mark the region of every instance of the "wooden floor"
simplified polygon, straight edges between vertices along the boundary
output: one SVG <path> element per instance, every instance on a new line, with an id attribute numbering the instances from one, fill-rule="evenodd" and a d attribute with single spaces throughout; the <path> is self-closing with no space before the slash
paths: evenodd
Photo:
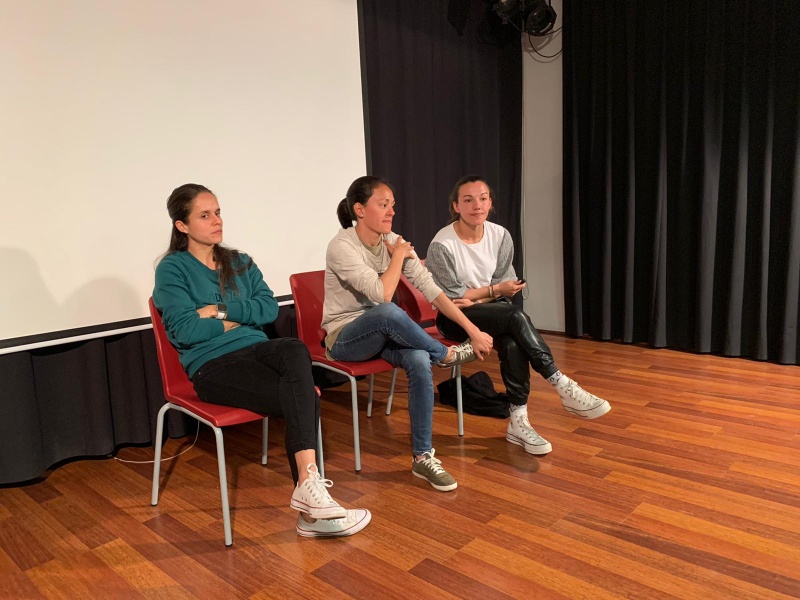
<path id="1" fill-rule="evenodd" d="M 77 461 L 60 467 L 36 485 L 0 490 L 0 596 L 4 598 L 481 598 L 621 598 L 742 599 L 800 597 L 800 369 L 786 366 L 547 336 L 560 369 L 612 403 L 613 410 L 601 419 L 585 422 L 566 414 L 550 385 L 535 376 L 529 411 L 534 427 L 554 445 L 552 454 L 537 459 L 505 441 L 505 421 L 465 415 L 465 437 L 458 438 L 454 411 L 436 404 L 433 441 L 438 455 L 460 484 L 456 492 L 440 494 L 410 474 L 409 435 L 405 380 L 401 378 L 392 416 L 383 413 L 389 378 L 379 379 L 375 415 L 361 418 L 363 472 L 354 473 L 349 393 L 342 387 L 323 392 L 327 476 L 334 480 L 333 497 L 348 505 L 370 508 L 374 518 L 366 530 L 350 538 L 331 540 L 299 539 L 294 530 L 296 513 L 289 508 L 290 477 L 283 451 L 282 422 L 270 423 L 270 464 L 262 468 L 258 424 L 228 430 L 226 437 L 235 545 L 224 547 L 213 438 L 205 427 L 195 448 L 165 466 L 165 487 L 158 507 L 149 506 L 151 466 L 108 460 Z M 151 449 L 126 448 L 118 458 L 142 461 L 153 457 Z M 500 383 L 497 359 L 464 368 L 465 373 L 484 368 Z M 169 441 L 167 455 L 188 447 L 193 439 Z"/>

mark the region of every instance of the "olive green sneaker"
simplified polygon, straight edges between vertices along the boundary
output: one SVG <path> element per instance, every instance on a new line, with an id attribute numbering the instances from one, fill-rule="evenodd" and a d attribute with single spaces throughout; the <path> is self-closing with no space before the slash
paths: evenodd
<path id="1" fill-rule="evenodd" d="M 435 450 L 431 448 L 431 451 L 423 454 L 421 460 L 412 459 L 412 474 L 417 477 L 427 480 L 434 489 L 441 491 L 450 491 L 457 488 L 457 483 L 453 477 L 441 466 L 441 461 L 435 458 Z"/>
<path id="2" fill-rule="evenodd" d="M 455 346 L 450 347 L 448 351 L 452 350 L 452 358 L 448 361 L 443 360 L 440 362 L 436 363 L 436 366 L 448 368 L 467 363 L 476 360 L 477 357 L 472 346 L 470 338 L 466 340 L 466 341 Z"/>

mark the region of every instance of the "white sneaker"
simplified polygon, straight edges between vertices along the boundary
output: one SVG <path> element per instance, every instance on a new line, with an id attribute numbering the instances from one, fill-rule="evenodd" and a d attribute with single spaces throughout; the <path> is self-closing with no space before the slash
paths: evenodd
<path id="1" fill-rule="evenodd" d="M 302 517 L 302 515 L 298 515 L 296 530 L 298 535 L 305 537 L 341 537 L 353 535 L 366 527 L 371 520 L 371 514 L 369 510 L 363 509 L 351 509 L 346 511 L 346 517 L 328 520 L 318 520 L 312 523 L 305 521 Z"/>
<path id="2" fill-rule="evenodd" d="M 552 449 L 550 442 L 540 436 L 530 424 L 526 412 L 520 412 L 518 413 L 512 413 L 507 429 L 506 438 L 508 442 L 524 447 L 526 452 L 535 455 L 542 455 L 550 453 Z"/>
<path id="3" fill-rule="evenodd" d="M 592 419 L 600 417 L 609 412 L 611 408 L 608 402 L 586 391 L 582 388 L 573 380 L 566 376 L 562 376 L 560 382 L 555 387 L 560 397 L 565 410 L 570 413 L 585 419 Z"/>
<path id="4" fill-rule="evenodd" d="M 290 503 L 291 508 L 308 514 L 313 519 L 340 519 L 347 517 L 347 510 L 339 505 L 330 495 L 328 489 L 334 484 L 331 480 L 323 479 L 317 470 L 316 465 L 311 464 L 306 467 L 310 477 L 295 488 Z"/>

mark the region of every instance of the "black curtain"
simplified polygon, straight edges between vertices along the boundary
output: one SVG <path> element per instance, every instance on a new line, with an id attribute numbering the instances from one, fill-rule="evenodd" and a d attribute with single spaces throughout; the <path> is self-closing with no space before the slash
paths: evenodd
<path id="1" fill-rule="evenodd" d="M 636 0 L 587 2 L 564 0 L 564 242 L 567 333 L 753 358 L 798 364 L 798 294 L 800 280 L 800 2 L 740 0 L 705 2 L 682 0 Z"/>
<path id="2" fill-rule="evenodd" d="M 164 401 L 152 329 L 138 332 L 0 356 L 0 371 L 3 375 L 3 385 L 0 389 L 0 484 L 10 484 L 34 479 L 56 463 L 72 458 L 109 455 L 120 445 L 148 443 L 154 438 L 157 413 Z M 170 411 L 168 432 L 173 436 L 186 436 L 187 427 L 195 428 L 181 414 Z"/>
<path id="3" fill-rule="evenodd" d="M 455 181 L 466 173 L 486 176 L 495 193 L 495 216 L 491 219 L 507 228 L 517 244 L 520 239 L 522 108 L 522 52 L 519 32 L 501 25 L 484 0 L 359 0 L 359 8 L 368 164 L 369 173 L 387 178 L 396 188 L 397 212 L 392 229 L 413 243 L 420 256 L 425 256 L 430 239 L 449 221 L 447 197 Z M 521 274 L 522 256 L 516 255 L 515 265 Z"/>

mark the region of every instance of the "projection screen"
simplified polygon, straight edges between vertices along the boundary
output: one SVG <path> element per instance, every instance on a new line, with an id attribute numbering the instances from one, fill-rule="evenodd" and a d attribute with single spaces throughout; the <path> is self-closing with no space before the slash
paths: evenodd
<path id="1" fill-rule="evenodd" d="M 298 3 L 273 0 L 234 0 L 225 3 L 190 0 L 39 0 L 27 3 L 3 0 L 0 33 L 0 181 L 3 193 L 0 256 L 6 275 L 0 307 L 0 347 L 8 351 L 39 339 L 50 339 L 145 322 L 156 262 L 166 248 L 171 225 L 164 205 L 171 190 L 184 182 L 202 183 L 217 193 L 225 222 L 225 243 L 252 254 L 277 297 L 288 294 L 290 273 L 324 268 L 324 249 L 339 227 L 334 212 L 350 181 L 366 171 L 356 0 L 308 0 Z"/>

